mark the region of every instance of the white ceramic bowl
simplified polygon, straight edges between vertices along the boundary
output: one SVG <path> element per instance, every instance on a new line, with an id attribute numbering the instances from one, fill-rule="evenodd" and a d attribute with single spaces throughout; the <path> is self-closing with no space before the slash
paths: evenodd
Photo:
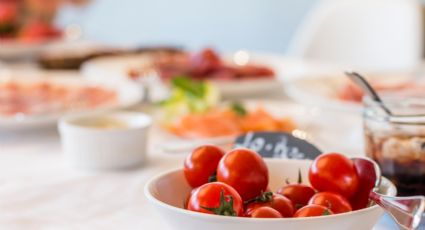
<path id="1" fill-rule="evenodd" d="M 305 229 L 324 230 L 371 230 L 383 213 L 383 211 L 379 206 L 374 206 L 364 209 L 347 213 L 328 216 L 303 218 L 260 219 L 237 217 L 229 217 L 206 214 L 189 211 L 182 208 L 184 202 L 191 189 L 184 177 L 182 169 L 170 171 L 157 176 L 149 181 L 145 187 L 145 194 L 149 201 L 158 209 L 160 213 L 173 229 L 184 230 L 233 230 L 237 229 L 252 230 L 264 229 L 271 230 L 301 230 Z M 298 171 L 300 168 L 303 176 L 303 181 L 307 181 L 307 174 L 311 161 L 303 160 L 265 159 L 269 168 L 270 182 L 269 184 L 272 191 L 283 185 L 288 177 L 291 181 L 296 181 Z M 387 195 L 396 195 L 396 188 L 390 181 L 384 178 L 381 185 L 380 192 Z"/>
<path id="2" fill-rule="evenodd" d="M 84 116 L 74 116 L 62 118 L 59 123 L 59 129 L 65 158 L 73 167 L 88 169 L 121 169 L 133 167 L 140 165 L 145 160 L 147 135 L 152 122 L 151 117 L 142 113 L 130 112 L 115 112 L 111 113 Z M 126 124 L 123 126 L 118 126 L 114 128 L 100 128 L 87 125 L 88 124 L 99 121 L 99 119 L 106 119 L 116 121 L 121 124 Z"/>

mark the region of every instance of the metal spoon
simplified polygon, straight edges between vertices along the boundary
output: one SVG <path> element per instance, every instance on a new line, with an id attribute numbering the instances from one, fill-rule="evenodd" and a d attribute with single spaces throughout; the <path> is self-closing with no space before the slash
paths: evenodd
<path id="1" fill-rule="evenodd" d="M 424 212 L 425 204 L 425 196 L 394 197 L 379 194 L 379 187 L 381 183 L 381 172 L 379 167 L 376 162 L 368 158 L 363 158 L 357 157 L 352 159 L 358 169 L 361 181 L 365 183 L 364 186 L 371 188 L 369 195 L 369 199 L 373 201 L 385 210 L 396 222 L 402 229 L 411 230 L 417 229 L 419 227 L 422 216 Z M 369 179 L 371 178 L 375 181 Z"/>
<path id="2" fill-rule="evenodd" d="M 401 124 L 406 123 L 425 124 L 425 114 L 413 114 L 415 115 L 407 114 L 408 115 L 400 114 L 395 114 L 389 110 L 389 109 L 383 102 L 383 101 L 372 87 L 363 76 L 355 72 L 345 72 L 346 75 L 357 85 L 374 101 L 381 107 L 384 112 L 388 115 L 387 120 L 392 123 L 399 123 Z M 408 98 L 404 102 L 409 103 Z"/>
<path id="3" fill-rule="evenodd" d="M 378 104 L 387 114 L 388 115 L 393 115 L 393 114 L 383 102 L 382 100 L 377 93 L 364 77 L 359 74 L 356 72 L 345 72 L 346 75 L 357 85 L 374 101 L 378 103 Z"/>

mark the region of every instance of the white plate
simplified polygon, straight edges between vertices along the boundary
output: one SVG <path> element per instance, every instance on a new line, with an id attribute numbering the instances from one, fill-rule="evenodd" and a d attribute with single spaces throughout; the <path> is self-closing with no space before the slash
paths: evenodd
<path id="1" fill-rule="evenodd" d="M 249 62 L 268 66 L 274 70 L 276 74 L 276 79 L 270 79 L 247 80 L 229 81 L 213 81 L 218 87 L 221 93 L 224 98 L 240 98 L 250 96 L 256 96 L 274 93 L 283 90 L 282 83 L 288 79 L 304 74 L 314 72 L 318 73 L 331 69 L 336 69 L 332 66 L 321 63 L 308 62 L 295 59 L 287 58 L 281 55 L 264 53 L 247 53 L 249 56 Z M 129 69 L 136 67 L 137 68 L 150 61 L 148 55 L 128 55 L 109 57 L 102 57 L 90 60 L 83 65 L 82 70 L 83 75 L 91 79 L 99 81 L 114 81 L 128 79 L 127 73 Z M 234 56 L 237 52 L 225 56 L 225 60 L 232 60 Z"/>
<path id="2" fill-rule="evenodd" d="M 23 130 L 55 125 L 59 118 L 66 115 L 91 114 L 123 108 L 127 108 L 135 105 L 141 101 L 143 96 L 143 92 L 138 85 L 128 81 L 124 81 L 113 84 L 107 82 L 103 83 L 89 81 L 81 77 L 81 75 L 75 72 L 67 71 L 39 71 L 29 70 L 27 71 L 10 71 L 6 74 L 4 71 L 0 76 L 0 81 L 4 81 L 11 80 L 15 81 L 36 82 L 40 81 L 60 84 L 82 86 L 100 86 L 115 91 L 118 99 L 116 104 L 81 110 L 73 112 L 65 112 L 36 115 L 31 115 L 23 117 L 16 117 L 0 116 L 0 131 Z"/>
<path id="3" fill-rule="evenodd" d="M 360 113 L 362 110 L 362 104 L 357 102 L 347 101 L 338 98 L 338 90 L 350 80 L 344 75 L 343 71 L 337 72 L 330 72 L 327 74 L 314 74 L 316 75 L 308 74 L 291 80 L 285 84 L 285 89 L 288 95 L 294 100 L 300 103 L 325 108 L 343 111 L 345 112 Z M 412 73 L 373 74 L 366 74 L 363 75 L 366 76 L 371 80 L 379 82 L 385 80 L 386 83 L 404 82 L 413 77 Z"/>
<path id="4" fill-rule="evenodd" d="M 283 87 L 287 81 L 298 78 L 307 74 L 317 74 L 331 72 L 340 68 L 335 65 L 327 63 L 293 58 L 287 57 L 283 55 L 274 53 L 247 52 L 250 63 L 264 65 L 269 67 L 275 71 L 275 79 L 264 79 L 221 82 L 215 82 L 221 90 L 225 98 L 244 98 L 248 96 L 262 96 L 266 94 L 268 95 L 283 91 Z M 235 59 L 239 51 L 226 55 L 225 59 L 231 61 Z"/>
<path id="5" fill-rule="evenodd" d="M 242 100 L 244 101 L 237 101 L 241 103 L 249 110 L 253 110 L 259 106 L 261 106 L 274 117 L 279 118 L 291 117 L 296 122 L 300 135 L 311 135 L 307 132 L 313 127 L 310 127 L 312 121 L 308 115 L 309 113 L 305 107 L 289 102 L 285 102 L 274 100 Z M 165 153 L 185 153 L 199 145 L 206 144 L 214 144 L 222 146 L 227 146 L 233 142 L 236 137 L 234 136 L 227 136 L 211 138 L 201 138 L 189 139 L 177 136 L 158 126 L 153 129 L 158 134 L 154 136 L 161 136 L 163 140 L 158 140 L 158 145 Z M 166 139 L 168 144 L 165 146 L 161 144 L 164 139 Z"/>
<path id="6" fill-rule="evenodd" d="M 0 43 L 0 57 L 1 59 L 12 60 L 16 59 L 32 57 L 39 54 L 48 48 L 49 46 L 59 44 L 65 43 L 65 39 L 56 39 L 50 41 L 31 43 L 24 43 L 15 41 L 1 42 Z"/>
<path id="7" fill-rule="evenodd" d="M 280 54 L 274 53 L 265 53 L 258 52 L 254 53 L 250 53 L 250 60 L 255 63 L 260 63 L 265 64 L 271 67 L 275 70 L 276 74 L 278 80 L 284 83 L 288 81 L 302 77 L 306 75 L 317 74 L 321 74 L 325 73 L 334 72 L 340 70 L 339 66 L 329 63 L 315 61 L 288 57 Z"/>
<path id="8" fill-rule="evenodd" d="M 255 109 L 258 105 L 262 105 L 270 114 L 277 118 L 292 117 L 297 125 L 297 129 L 294 134 L 299 137 L 305 138 L 310 141 L 324 151 L 337 151 L 346 153 L 354 156 L 362 154 L 362 146 L 358 144 L 358 138 L 362 139 L 361 121 L 361 117 L 347 115 L 342 117 L 340 113 L 335 113 L 319 110 L 316 108 L 306 107 L 292 102 L 273 100 L 245 100 L 241 102 L 249 109 Z M 155 149 L 161 149 L 166 153 L 186 153 L 198 146 L 204 144 L 217 144 L 225 147 L 232 143 L 235 137 L 222 137 L 203 139 L 186 139 L 175 135 L 155 125 L 153 128 L 152 142 Z M 333 125 L 338 118 L 340 125 Z M 358 126 L 359 129 L 353 130 L 351 126 Z M 168 142 L 166 146 L 163 145 L 164 141 Z M 335 144 L 336 142 L 342 144 Z"/>

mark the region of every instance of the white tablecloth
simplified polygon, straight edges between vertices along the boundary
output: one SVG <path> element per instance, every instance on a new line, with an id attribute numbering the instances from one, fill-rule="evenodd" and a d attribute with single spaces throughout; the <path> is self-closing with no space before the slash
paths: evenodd
<path id="1" fill-rule="evenodd" d="M 143 188 L 148 179 L 157 173 L 167 169 L 181 167 L 183 155 L 165 155 L 153 150 L 149 155 L 149 162 L 142 167 L 138 169 L 121 172 L 90 172 L 73 169 L 63 162 L 59 139 L 54 129 L 49 131 L 14 134 L 0 133 L 0 229 L 29 229 L 33 230 L 42 229 L 150 229 L 170 229 L 156 212 L 154 208 L 149 205 L 143 194 Z M 374 230 L 395 229 L 390 220 L 384 218 Z"/>
<path id="2" fill-rule="evenodd" d="M 144 197 L 143 186 L 149 178 L 159 172 L 172 167 L 178 167 L 182 158 L 178 156 L 150 156 L 147 164 L 139 169 L 121 172 L 84 172 L 72 169 L 62 161 L 60 143 L 55 131 L 49 133 L 26 135 L 17 137 L 5 135 L 0 135 L 0 214 L 0 229 L 143 229 L 165 229 L 163 223 L 149 205 Z"/>

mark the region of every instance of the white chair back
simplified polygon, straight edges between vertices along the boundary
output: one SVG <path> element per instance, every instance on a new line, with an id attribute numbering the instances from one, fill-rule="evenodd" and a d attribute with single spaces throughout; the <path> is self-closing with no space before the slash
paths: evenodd
<path id="1" fill-rule="evenodd" d="M 341 65 L 347 68 L 363 71 L 403 71 L 412 69 L 419 64 L 422 54 L 422 11 L 421 4 L 415 0 L 321 0 L 318 4 L 307 16 L 296 33 L 289 47 L 288 55 L 300 58 L 316 59 Z"/>

